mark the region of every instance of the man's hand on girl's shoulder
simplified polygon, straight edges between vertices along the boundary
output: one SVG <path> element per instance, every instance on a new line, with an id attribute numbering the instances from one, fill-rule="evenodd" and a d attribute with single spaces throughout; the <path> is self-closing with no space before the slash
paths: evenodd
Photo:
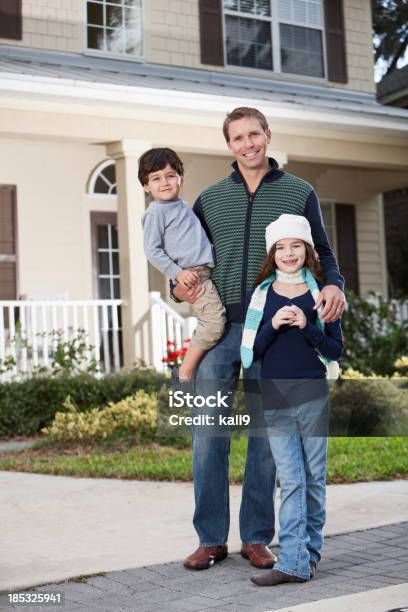
<path id="1" fill-rule="evenodd" d="M 341 316 L 345 308 L 346 303 L 345 294 L 340 288 L 335 285 L 327 285 L 321 289 L 318 299 L 314 307 L 315 310 L 319 308 L 324 303 L 324 307 L 320 315 L 321 319 L 324 323 L 329 323 L 337 321 Z"/>

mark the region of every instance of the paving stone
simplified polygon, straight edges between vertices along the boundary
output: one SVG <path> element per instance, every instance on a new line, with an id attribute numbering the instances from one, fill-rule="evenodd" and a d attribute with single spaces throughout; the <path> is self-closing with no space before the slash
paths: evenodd
<path id="1" fill-rule="evenodd" d="M 80 582 L 68 581 L 48 585 L 25 591 L 62 591 L 66 597 L 63 612 L 78 611 L 118 612 L 123 609 L 138 612 L 202 612 L 213 610 L 220 612 L 265 612 L 303 603 L 404 583 L 408 577 L 408 523 L 394 525 L 326 538 L 322 561 L 315 579 L 303 584 L 288 584 L 270 588 L 258 588 L 250 582 L 250 577 L 260 571 L 248 564 L 239 553 L 232 554 L 223 562 L 204 572 L 187 571 L 180 562 L 117 571 L 90 577 Z M 0 610 L 23 609 L 10 606 L 3 596 L 0 600 Z M 24 607 L 24 611 L 39 610 L 38 606 Z M 53 610 L 62 610 L 58 605 L 40 609 Z M 280 552 L 275 546 L 273 551 Z"/>

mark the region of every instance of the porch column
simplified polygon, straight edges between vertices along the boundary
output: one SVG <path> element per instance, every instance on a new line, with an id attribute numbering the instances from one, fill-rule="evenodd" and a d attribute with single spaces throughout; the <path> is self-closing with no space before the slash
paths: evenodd
<path id="1" fill-rule="evenodd" d="M 119 141 L 106 144 L 107 155 L 116 161 L 117 196 L 118 206 L 118 229 L 121 297 L 125 302 L 122 308 L 122 327 L 124 367 L 130 368 L 142 359 L 146 364 L 150 364 L 149 300 L 148 265 L 143 249 L 143 234 L 141 224 L 141 218 L 145 209 L 145 193 L 138 180 L 138 159 L 143 152 L 152 147 L 151 142 L 126 138 Z"/>

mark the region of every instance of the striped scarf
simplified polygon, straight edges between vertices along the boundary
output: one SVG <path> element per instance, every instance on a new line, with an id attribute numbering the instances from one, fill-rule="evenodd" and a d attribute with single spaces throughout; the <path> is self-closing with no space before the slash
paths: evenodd
<path id="1" fill-rule="evenodd" d="M 249 368 L 253 362 L 253 348 L 258 329 L 262 319 L 267 295 L 269 288 L 276 279 L 276 274 L 274 273 L 257 286 L 253 294 L 247 311 L 242 338 L 241 347 L 241 360 L 244 368 Z M 316 349 L 319 357 L 326 367 L 326 374 L 327 378 L 335 380 L 339 375 L 339 367 L 338 362 L 326 358 Z M 312 294 L 316 303 L 320 293 L 318 286 L 315 279 L 308 268 L 303 268 L 301 272 L 304 280 Z M 318 309 L 316 326 L 323 332 L 325 326 L 320 317 L 321 308 Z"/>

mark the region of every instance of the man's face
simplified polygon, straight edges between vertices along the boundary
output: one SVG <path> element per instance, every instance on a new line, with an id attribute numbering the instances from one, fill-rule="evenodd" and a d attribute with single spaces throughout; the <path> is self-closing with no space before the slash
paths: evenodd
<path id="1" fill-rule="evenodd" d="M 229 124 L 229 135 L 230 139 L 228 146 L 238 163 L 243 169 L 254 170 L 264 166 L 268 146 L 271 140 L 271 134 L 269 129 L 266 133 L 257 119 L 253 117 L 244 117 L 234 121 Z"/>
<path id="2" fill-rule="evenodd" d="M 144 188 L 147 193 L 150 193 L 155 201 L 168 201 L 176 199 L 179 195 L 180 189 L 184 179 L 168 164 L 163 169 L 155 172 L 149 173 L 148 177 L 148 181 Z"/>

